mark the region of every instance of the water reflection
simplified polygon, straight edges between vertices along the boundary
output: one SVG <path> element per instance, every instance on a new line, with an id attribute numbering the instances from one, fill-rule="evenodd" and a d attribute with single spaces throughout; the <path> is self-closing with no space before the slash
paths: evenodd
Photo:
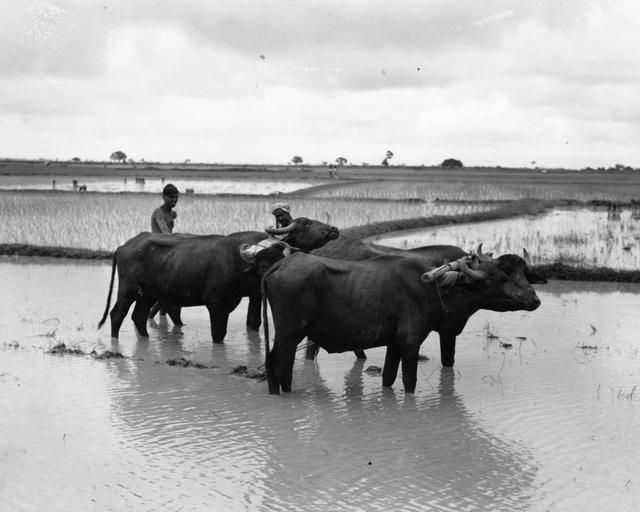
<path id="1" fill-rule="evenodd" d="M 433 357 L 438 343 L 425 342 L 424 352 L 433 359 L 419 364 L 419 385 L 415 395 L 381 387 L 381 377 L 365 371 L 371 365 L 381 365 L 385 352 L 373 350 L 365 362 L 350 354 L 321 354 L 316 362 L 306 362 L 300 352 L 294 366 L 294 393 L 268 396 L 266 383 L 230 374 L 234 365 L 261 365 L 264 355 L 261 334 L 245 331 L 246 303 L 231 316 L 227 344 L 211 345 L 208 316 L 203 308 L 184 308 L 185 326 L 175 331 L 171 324 L 158 321 L 147 339 L 138 339 L 129 321 L 116 346 L 107 334 L 92 329 L 104 306 L 103 283 L 109 278 L 110 266 L 82 262 L 57 262 L 35 259 L 25 263 L 0 262 L 3 283 L 0 355 L 0 414 L 3 498 L 10 509 L 45 509 L 53 502 L 59 509 L 132 510 L 213 510 L 577 510 L 632 509 L 639 495 L 632 478 L 639 470 L 636 426 L 640 420 L 634 388 L 640 378 L 637 342 L 639 285 L 551 282 L 540 291 L 542 306 L 534 314 L 481 312 L 473 317 L 459 340 L 459 359 L 455 370 L 442 370 Z M 54 356 L 43 353 L 51 339 L 39 336 L 51 317 L 59 320 L 54 340 L 120 350 L 127 358 L 98 360 L 85 356 Z M 171 366 L 166 361 L 181 358 L 203 364 L 206 368 Z M 500 339 L 488 341 L 482 333 L 487 322 Z M 593 345 L 585 356 L 578 344 Z M 511 349 L 500 348 L 502 339 L 513 344 Z M 15 338 L 17 349 L 6 345 Z"/>
<path id="2" fill-rule="evenodd" d="M 530 454 L 523 448 L 494 437 L 483 430 L 465 408 L 464 403 L 455 390 L 455 373 L 443 369 L 436 391 L 425 400 L 390 389 L 367 395 L 360 393 L 363 362 L 357 361 L 345 377 L 344 395 L 338 399 L 322 392 L 314 393 L 314 401 L 298 411 L 298 403 L 290 398 L 284 404 L 294 409 L 290 427 L 269 417 L 263 426 L 272 429 L 263 435 L 274 440 L 268 465 L 276 471 L 265 497 L 279 511 L 293 505 L 312 504 L 304 510 L 319 510 L 329 502 L 339 504 L 340 509 L 349 510 L 375 509 L 394 510 L 401 502 L 403 510 L 443 510 L 460 509 L 472 502 L 479 510 L 526 510 L 537 468 Z M 280 415 L 287 412 L 276 402 Z"/>
<path id="3" fill-rule="evenodd" d="M 380 378 L 364 374 L 365 361 L 355 360 L 343 377 L 342 387 L 329 382 L 320 363 L 297 360 L 294 378 L 303 391 L 276 397 L 266 395 L 266 384 L 235 377 L 220 368 L 201 370 L 168 367 L 151 361 L 168 358 L 185 348 L 169 332 L 163 340 L 136 341 L 132 359 L 105 365 L 119 386 L 110 389 L 113 428 L 134 458 L 122 462 L 137 465 L 127 479 L 126 489 L 133 489 L 151 505 L 172 496 L 171 502 L 193 507 L 207 500 L 229 510 L 242 510 L 247 504 L 260 505 L 265 510 L 326 510 L 329 503 L 343 510 L 392 509 L 403 503 L 403 510 L 451 510 L 473 503 L 481 510 L 526 510 L 537 468 L 531 454 L 523 447 L 488 434 L 466 407 L 456 388 L 457 374 L 451 370 L 432 372 L 438 382 L 427 394 L 415 396 L 380 388 Z M 224 366 L 224 357 L 216 352 L 214 361 Z M 125 504 L 132 499 L 125 492 L 121 497 Z M 160 493 L 155 483 L 163 481 Z"/>

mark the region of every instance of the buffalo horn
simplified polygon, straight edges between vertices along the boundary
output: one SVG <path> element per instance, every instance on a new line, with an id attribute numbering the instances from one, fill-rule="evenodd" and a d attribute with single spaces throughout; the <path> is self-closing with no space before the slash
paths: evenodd
<path id="1" fill-rule="evenodd" d="M 253 262 L 256 252 L 256 246 L 253 246 L 247 243 L 242 243 L 239 248 L 240 254 L 243 260 L 249 262 Z"/>
<path id="2" fill-rule="evenodd" d="M 463 272 L 471 278 L 475 280 L 482 280 L 488 278 L 486 272 L 469 268 L 466 262 L 466 259 L 460 259 L 460 267 Z"/>
<path id="3" fill-rule="evenodd" d="M 484 254 L 482 251 L 482 247 L 483 243 L 480 243 L 479 245 L 476 253 L 480 261 L 492 261 L 492 253 L 490 253 Z"/>
<path id="4" fill-rule="evenodd" d="M 527 265 L 531 265 L 531 262 L 529 254 L 525 247 L 524 249 L 523 247 L 523 258 L 527 264 Z"/>
<path id="5" fill-rule="evenodd" d="M 268 234 L 273 235 L 280 235 L 288 233 L 294 230 L 296 226 L 295 227 L 295 222 L 294 222 L 288 226 L 281 228 L 277 228 L 273 227 L 265 228 L 265 232 Z"/>

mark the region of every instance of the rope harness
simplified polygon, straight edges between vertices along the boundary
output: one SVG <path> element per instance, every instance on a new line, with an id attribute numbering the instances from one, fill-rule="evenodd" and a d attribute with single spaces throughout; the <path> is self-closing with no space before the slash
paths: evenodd
<path id="1" fill-rule="evenodd" d="M 441 288 L 447 288 L 453 286 L 457 281 L 461 272 L 461 261 L 464 259 L 465 263 L 472 258 L 469 256 L 465 256 L 452 262 L 446 263 L 422 275 L 422 280 L 426 282 L 432 282 L 435 286 L 445 320 L 448 320 L 448 312 L 441 294 Z"/>
<path id="2" fill-rule="evenodd" d="M 247 257 L 254 257 L 260 252 L 276 244 L 280 244 L 284 246 L 284 250 L 283 253 L 285 257 L 290 255 L 292 251 L 296 251 L 296 248 L 283 241 L 271 236 L 255 244 L 243 244 L 240 249 L 241 253 Z"/>

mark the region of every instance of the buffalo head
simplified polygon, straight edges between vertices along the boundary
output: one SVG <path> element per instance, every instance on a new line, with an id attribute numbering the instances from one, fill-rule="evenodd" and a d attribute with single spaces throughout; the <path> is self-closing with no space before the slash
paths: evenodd
<path id="1" fill-rule="evenodd" d="M 291 224 L 282 228 L 268 228 L 264 230 L 270 235 L 284 235 L 282 240 L 291 246 L 303 251 L 308 252 L 323 246 L 328 242 L 337 238 L 339 234 L 339 230 L 335 227 L 316 220 L 312 220 L 304 217 L 300 217 L 293 220 Z"/>
<path id="2" fill-rule="evenodd" d="M 475 303 L 476 307 L 495 311 L 511 311 L 522 310 L 533 311 L 539 307 L 540 300 L 531 284 L 543 284 L 547 282 L 545 278 L 530 268 L 530 262 L 526 249 L 523 253 L 523 257 L 513 254 L 506 254 L 494 259 L 491 255 L 483 254 L 480 246 L 477 252 L 423 274 L 422 280 L 426 282 L 434 281 L 441 287 L 446 286 L 451 287 L 455 285 L 456 290 L 463 288 L 466 296 Z"/>

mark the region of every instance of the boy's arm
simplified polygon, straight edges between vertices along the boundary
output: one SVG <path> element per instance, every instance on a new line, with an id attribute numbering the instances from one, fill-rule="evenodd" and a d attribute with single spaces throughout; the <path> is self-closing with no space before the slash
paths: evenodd
<path id="1" fill-rule="evenodd" d="M 171 233 L 169 228 L 165 221 L 164 216 L 161 211 L 156 210 L 152 215 L 152 224 L 155 223 L 158 227 L 161 233 Z"/>

